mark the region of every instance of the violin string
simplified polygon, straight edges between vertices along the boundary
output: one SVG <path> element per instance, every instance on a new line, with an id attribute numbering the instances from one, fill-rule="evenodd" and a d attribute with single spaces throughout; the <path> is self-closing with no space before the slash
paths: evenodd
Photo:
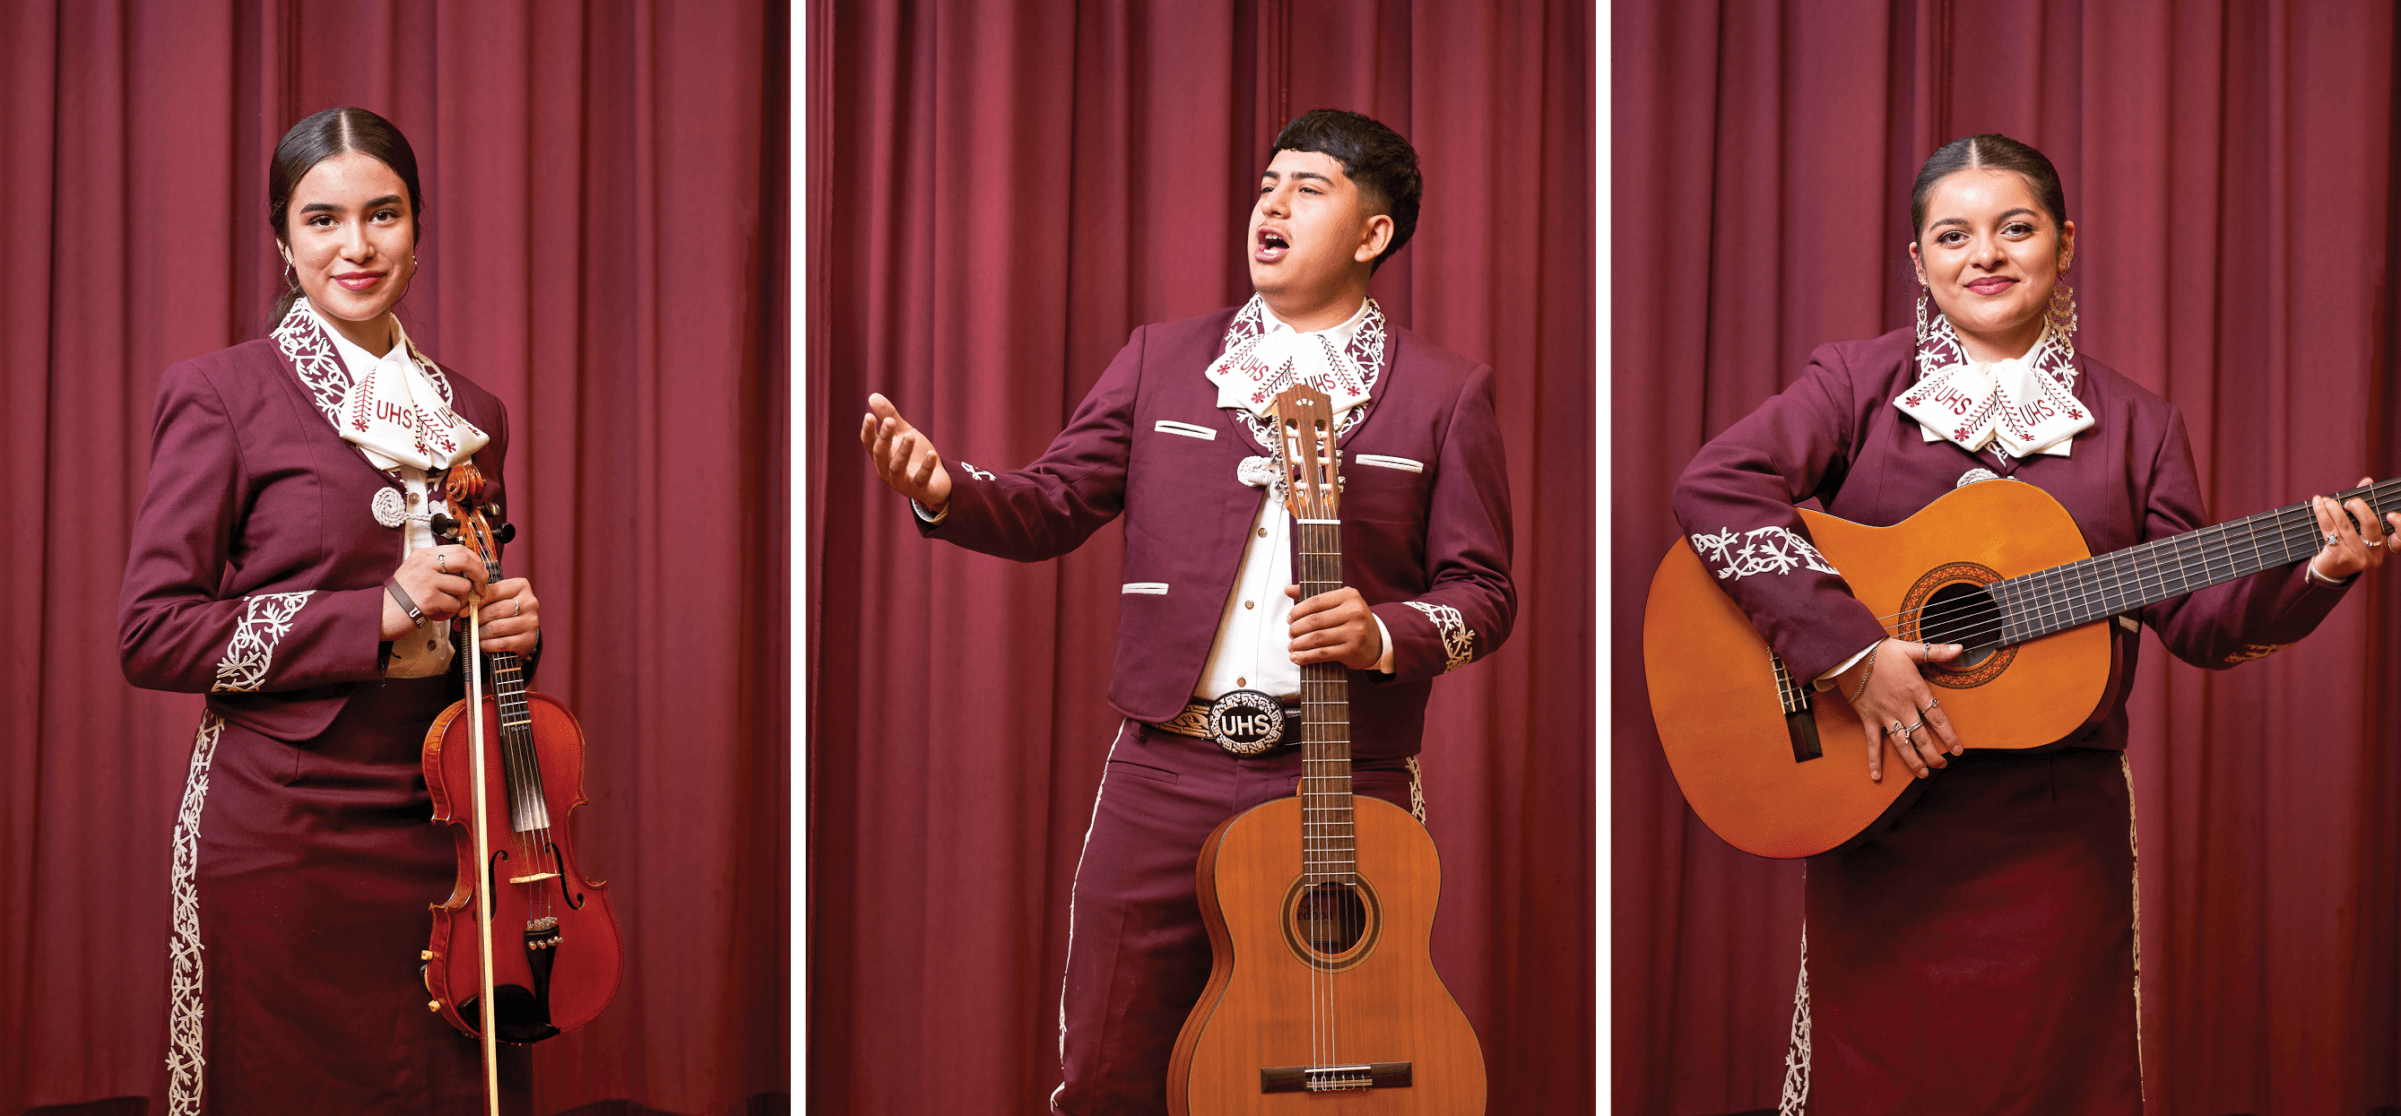
<path id="1" fill-rule="evenodd" d="M 2128 567 L 2133 577 L 2109 579 L 2109 583 L 2141 595 L 2152 586 L 2165 587 L 2168 574 L 2188 575 L 2189 557 L 2199 557 L 2205 565 L 2212 557 L 2211 543 L 2225 539 L 2226 545 L 2213 552 L 2220 558 L 2231 558 L 2238 542 L 2249 543 L 2254 557 L 2264 553 L 2258 542 L 2265 538 L 2290 543 L 2305 529 L 2315 530 L 2315 516 L 2309 504 L 2299 504 L 2105 554 L 2007 579 L 2012 584 L 2056 588 L 2062 583 L 2092 577 L 2089 588 L 2100 588 L 2107 567 Z M 1875 618 L 1896 635 L 1913 620 L 1921 633 L 1931 625 L 1983 610 L 1979 597 L 1901 610 Z M 2387 486 L 2401 498 L 2401 477 L 2334 495 L 2339 503 L 2357 497 L 2367 499 L 2375 515 L 2383 515 Z M 2188 560 L 2172 571 L 2158 560 L 2161 555 L 2182 556 Z M 2263 567 L 2290 564 L 2316 552 L 2314 548 Z M 2142 571 L 2144 560 L 2152 560 L 2148 573 Z"/>

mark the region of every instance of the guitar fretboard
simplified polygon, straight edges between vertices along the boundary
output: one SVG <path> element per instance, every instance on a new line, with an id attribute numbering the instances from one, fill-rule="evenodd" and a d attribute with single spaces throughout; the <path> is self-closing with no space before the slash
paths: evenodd
<path id="1" fill-rule="evenodd" d="M 2003 613 L 2002 644 L 2024 642 L 2104 618 L 2130 613 L 2146 606 L 2244 576 L 2308 559 L 2326 543 L 2310 505 L 2306 502 L 1994 583 L 1990 588 Z M 2338 503 L 2363 498 L 2378 517 L 2401 508 L 2401 477 L 2334 494 Z"/>
<path id="2" fill-rule="evenodd" d="M 1303 828 L 1303 884 L 1356 884 L 1356 851 L 1347 709 L 1347 671 L 1337 663 L 1309 663 L 1301 671 L 1303 771 L 1301 789 Z M 1341 588 L 1339 524 L 1330 520 L 1297 520 L 1298 582 L 1301 600 Z"/>

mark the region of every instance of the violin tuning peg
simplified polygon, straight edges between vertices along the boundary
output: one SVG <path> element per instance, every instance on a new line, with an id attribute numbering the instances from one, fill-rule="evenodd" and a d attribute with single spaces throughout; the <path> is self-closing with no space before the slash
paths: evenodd
<path id="1" fill-rule="evenodd" d="M 503 522 L 495 532 L 495 538 L 502 544 L 510 543 L 513 539 L 516 532 L 513 524 Z"/>
<path id="2" fill-rule="evenodd" d="M 441 1003 L 438 999 L 429 1002 L 429 1011 L 438 1013 L 441 1007 Z"/>
<path id="3" fill-rule="evenodd" d="M 433 957 L 432 950 L 421 950 L 420 955 L 421 960 L 425 960 L 430 961 Z"/>
<path id="4" fill-rule="evenodd" d="M 429 526 L 436 537 L 444 540 L 455 541 L 459 531 L 459 522 L 445 514 L 437 513 L 430 517 Z"/>

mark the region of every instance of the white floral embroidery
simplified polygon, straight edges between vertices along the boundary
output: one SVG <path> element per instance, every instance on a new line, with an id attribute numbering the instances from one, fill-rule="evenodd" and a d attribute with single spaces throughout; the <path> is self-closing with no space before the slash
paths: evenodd
<path id="1" fill-rule="evenodd" d="M 236 624 L 225 656 L 216 667 L 216 680 L 211 692 L 255 692 L 264 682 L 277 644 L 290 631 L 293 619 L 314 591 L 302 591 L 297 593 L 261 594 L 245 598 L 244 615 Z"/>
<path id="2" fill-rule="evenodd" d="M 1962 474 L 1955 483 L 1955 488 L 1964 487 L 1970 484 L 2001 479 L 1997 474 L 1990 470 L 1979 467 L 1970 469 Z"/>
<path id="3" fill-rule="evenodd" d="M 1364 392 L 1372 393 L 1384 365 L 1386 342 L 1386 320 L 1378 304 L 1371 297 L 1366 304 L 1366 311 L 1343 354 L 1358 368 Z M 1239 310 L 1224 339 L 1221 354 L 1252 343 L 1266 333 L 1263 296 L 1255 295 Z M 1232 412 L 1248 426 L 1260 446 L 1274 452 L 1281 449 L 1280 440 L 1274 435 L 1272 415 L 1264 417 L 1234 408 Z M 1337 440 L 1355 426 L 1373 406 L 1372 398 L 1343 413 L 1337 420 Z"/>
<path id="4" fill-rule="evenodd" d="M 1828 574 L 1839 574 L 1805 538 L 1785 527 L 1769 525 L 1738 536 L 1729 529 L 1717 534 L 1695 534 L 1691 536 L 1692 546 L 1705 562 L 1716 567 L 1718 579 L 1735 579 L 1760 573 L 1786 574 L 1802 566 Z"/>
<path id="5" fill-rule="evenodd" d="M 170 884 L 172 914 L 170 942 L 170 1048 L 166 1061 L 170 1076 L 167 1112 L 172 1116 L 198 1116 L 205 1068 L 203 1040 L 204 981 L 195 878 L 198 830 L 214 751 L 224 722 L 214 714 L 204 712 L 198 729 L 177 822 L 172 834 Z"/>
<path id="6" fill-rule="evenodd" d="M 1434 624 L 1441 639 L 1446 658 L 1445 673 L 1467 665 L 1472 659 L 1475 634 L 1465 623 L 1462 615 L 1456 607 L 1413 601 L 1403 602 L 1426 615 Z"/>
<path id="7" fill-rule="evenodd" d="M 1417 757 L 1413 755 L 1406 758 L 1406 767 L 1410 775 L 1410 813 L 1422 827 L 1426 824 L 1425 801 L 1422 786 L 1422 770 Z"/>
<path id="8" fill-rule="evenodd" d="M 966 462 L 962 461 L 959 463 L 962 470 L 980 480 L 990 481 L 996 476 L 993 472 L 977 468 Z"/>
<path id="9" fill-rule="evenodd" d="M 330 336 L 306 299 L 296 299 L 290 311 L 271 334 L 281 350 L 292 362 L 304 386 L 327 421 L 338 429 L 341 424 L 339 410 L 353 380 Z M 439 394 L 445 407 L 455 405 L 454 392 L 441 368 L 422 353 L 411 338 L 406 340 L 410 355 Z"/>
<path id="10" fill-rule="evenodd" d="M 1801 946 L 1801 962 L 1794 1002 L 1794 1011 L 1789 1035 L 1785 1071 L 1777 1114 L 1781 1116 L 1804 1116 L 1810 1091 L 1811 1075 L 1811 1021 L 1807 969 L 1806 928 L 1804 924 Z"/>

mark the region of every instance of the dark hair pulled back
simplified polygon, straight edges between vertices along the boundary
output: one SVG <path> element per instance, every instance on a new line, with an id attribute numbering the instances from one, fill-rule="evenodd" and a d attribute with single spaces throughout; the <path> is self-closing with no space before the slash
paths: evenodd
<path id="1" fill-rule="evenodd" d="M 1415 150 L 1404 138 L 1387 126 L 1363 114 L 1333 109 L 1314 109 L 1295 118 L 1277 134 L 1268 157 L 1285 150 L 1322 153 L 1336 160 L 1375 210 L 1392 217 L 1393 238 L 1371 264 L 1371 274 L 1410 240 L 1417 222 L 1423 186 Z"/>
<path id="2" fill-rule="evenodd" d="M 1935 185 L 1957 171 L 1972 169 L 2006 171 L 2020 175 L 2056 226 L 2064 227 L 2067 221 L 2064 192 L 2059 175 L 2050 160 L 2035 148 L 2000 134 L 1981 134 L 1955 140 L 1936 150 L 1924 163 L 1915 181 L 1911 199 L 1912 240 L 1921 238 L 1926 224 L 1928 198 Z"/>
<path id="3" fill-rule="evenodd" d="M 388 121 L 369 110 L 353 107 L 325 109 L 298 122 L 282 137 L 272 158 L 268 179 L 268 214 L 272 232 L 279 244 L 289 245 L 288 210 L 293 189 L 318 162 L 349 151 L 359 151 L 387 165 L 399 176 L 407 189 L 413 236 L 421 236 L 424 209 L 416 160 L 407 139 Z M 295 284 L 283 284 L 267 329 L 278 326 L 300 293 Z"/>

